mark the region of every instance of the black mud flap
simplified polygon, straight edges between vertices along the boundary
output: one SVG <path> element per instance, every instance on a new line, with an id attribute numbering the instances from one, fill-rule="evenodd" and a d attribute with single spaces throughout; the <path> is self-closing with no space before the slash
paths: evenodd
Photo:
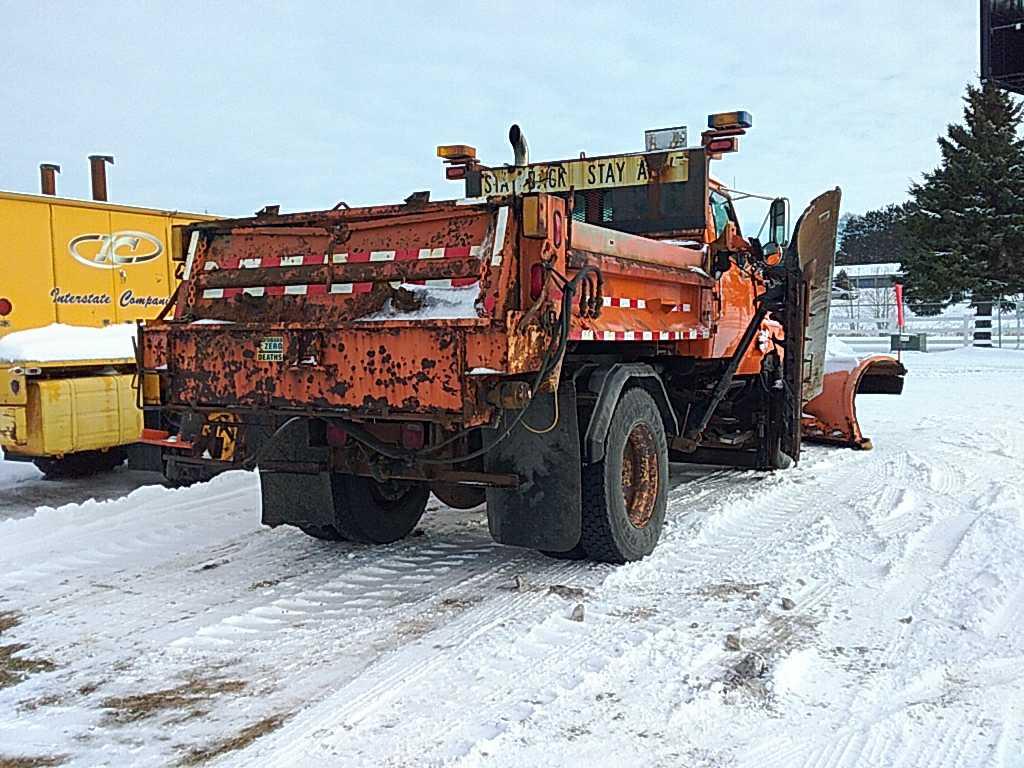
<path id="1" fill-rule="evenodd" d="M 304 527 L 320 527 L 333 525 L 335 521 L 330 473 L 324 472 L 313 474 L 259 470 L 262 502 L 262 524 L 272 527 L 288 524 Z"/>
<path id="2" fill-rule="evenodd" d="M 264 525 L 275 527 L 282 524 L 310 527 L 328 526 L 334 523 L 334 507 L 330 473 L 319 469 L 326 465 L 328 450 L 323 447 L 310 447 L 309 442 L 309 421 L 303 421 L 283 430 L 274 443 L 265 449 L 258 469 L 260 480 L 262 504 L 262 521 Z"/>
<path id="3" fill-rule="evenodd" d="M 523 480 L 515 490 L 487 488 L 487 509 L 490 532 L 495 541 L 508 545 L 555 552 L 569 551 L 577 545 L 581 531 L 581 456 L 574 386 L 571 380 L 561 382 L 556 412 L 554 394 L 542 392 L 536 396 L 523 420 L 510 435 L 485 456 L 486 472 L 518 474 Z M 485 429 L 484 441 L 493 440 L 499 431 Z M 557 424 L 548 430 L 557 412 Z M 531 432 L 523 423 L 542 433 Z"/>

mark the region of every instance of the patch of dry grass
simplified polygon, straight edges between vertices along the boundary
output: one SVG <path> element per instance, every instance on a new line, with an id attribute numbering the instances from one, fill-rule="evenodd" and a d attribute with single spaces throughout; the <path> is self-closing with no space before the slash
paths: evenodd
<path id="1" fill-rule="evenodd" d="M 16 626 L 20 623 L 20 619 L 16 613 L 11 611 L 0 611 L 0 634 Z"/>
<path id="2" fill-rule="evenodd" d="M 31 674 L 55 670 L 57 665 L 46 659 L 35 659 L 17 655 L 29 646 L 25 644 L 16 643 L 7 645 L 0 645 L 0 689 L 18 684 L 28 678 Z"/>
<path id="3" fill-rule="evenodd" d="M 164 712 L 182 712 L 186 718 L 202 716 L 207 713 L 207 703 L 213 698 L 220 695 L 241 692 L 247 685 L 242 680 L 194 678 L 178 686 L 145 693 L 110 697 L 103 700 L 101 706 L 108 710 L 107 721 L 119 724 L 131 723 Z"/>
<path id="4" fill-rule="evenodd" d="M 57 667 L 54 663 L 45 659 L 35 659 L 16 655 L 28 647 L 26 644 L 14 643 L 0 646 L 0 689 L 18 684 L 34 673 L 50 671 Z M 20 616 L 17 612 L 5 611 L 0 613 L 0 635 L 20 624 Z"/>
<path id="5" fill-rule="evenodd" d="M 207 746 L 193 749 L 178 763 L 182 766 L 195 766 L 211 760 L 229 752 L 241 750 L 247 747 L 259 738 L 281 726 L 291 714 L 277 714 L 265 718 L 244 728 L 235 735 L 212 743 Z"/>
<path id="6" fill-rule="evenodd" d="M 0 768 L 48 768 L 52 766 L 58 766 L 62 764 L 67 760 L 67 756 L 63 755 L 13 757 L 0 755 Z"/>

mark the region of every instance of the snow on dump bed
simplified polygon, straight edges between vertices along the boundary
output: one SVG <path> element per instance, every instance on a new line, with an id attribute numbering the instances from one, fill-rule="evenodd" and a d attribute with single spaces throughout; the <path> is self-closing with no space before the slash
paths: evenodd
<path id="1" fill-rule="evenodd" d="M 134 358 L 133 340 L 136 335 L 136 326 L 132 324 L 121 324 L 98 328 L 94 328 L 61 324 L 53 324 L 44 327 L 15 332 L 0 338 L 0 362 L 23 362 L 76 361 L 112 358 Z"/>
<path id="2" fill-rule="evenodd" d="M 480 293 L 479 284 L 461 287 L 402 284 L 401 288 L 411 293 L 419 304 L 417 309 L 405 311 L 396 307 L 390 298 L 380 311 L 359 318 L 360 321 L 412 320 L 473 319 L 478 317 L 475 303 Z"/>

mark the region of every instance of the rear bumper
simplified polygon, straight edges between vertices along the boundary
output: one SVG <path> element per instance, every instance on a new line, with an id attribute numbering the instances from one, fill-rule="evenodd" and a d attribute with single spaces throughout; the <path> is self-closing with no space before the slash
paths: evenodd
<path id="1" fill-rule="evenodd" d="M 459 422 L 472 426 L 488 422 L 493 411 L 483 398 L 484 387 L 496 375 L 525 373 L 538 370 L 546 339 L 539 336 L 509 336 L 501 326 L 485 318 L 477 320 L 441 320 L 428 323 L 402 322 L 357 322 L 330 329 L 295 325 L 196 325 L 173 323 L 145 327 L 142 338 L 143 370 L 163 377 L 163 404 L 169 407 L 353 412 L 372 417 L 406 416 Z"/>

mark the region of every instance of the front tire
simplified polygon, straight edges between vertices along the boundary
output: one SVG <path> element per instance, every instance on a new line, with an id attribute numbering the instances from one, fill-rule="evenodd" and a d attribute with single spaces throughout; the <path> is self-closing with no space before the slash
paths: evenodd
<path id="1" fill-rule="evenodd" d="M 644 389 L 634 388 L 624 392 L 615 408 L 606 440 L 604 458 L 583 468 L 581 545 L 591 559 L 613 563 L 622 563 L 638 560 L 652 552 L 660 536 L 667 504 L 668 454 L 663 422 L 655 401 Z"/>
<path id="2" fill-rule="evenodd" d="M 372 544 L 383 544 L 395 542 L 407 536 L 415 529 L 425 509 L 429 495 L 427 484 L 396 481 L 379 482 L 370 478 L 334 473 L 330 479 L 334 506 L 332 525 L 303 528 L 307 534 L 324 539 L 349 541 Z"/>

